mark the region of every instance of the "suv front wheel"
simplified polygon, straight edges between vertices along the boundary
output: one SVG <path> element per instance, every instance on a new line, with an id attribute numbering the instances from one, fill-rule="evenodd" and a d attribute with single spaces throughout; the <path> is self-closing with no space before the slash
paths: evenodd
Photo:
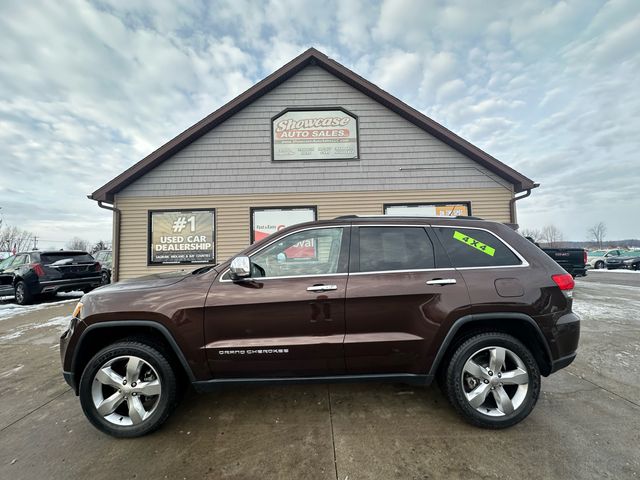
<path id="1" fill-rule="evenodd" d="M 98 352 L 89 362 L 82 375 L 79 388 L 79 393 L 82 409 L 92 424 L 100 430 L 115 437 L 135 437 L 145 435 L 159 428 L 170 414 L 176 403 L 176 394 L 177 386 L 175 373 L 166 356 L 153 346 L 136 341 L 123 341 L 111 345 Z"/>
<path id="2" fill-rule="evenodd" d="M 458 347 L 452 356 L 446 372 L 446 392 L 455 409 L 470 423 L 480 427 L 497 429 L 511 426 L 521 421 L 529 415 L 536 403 L 540 392 L 540 373 L 536 362 L 529 349 L 513 336 L 498 332 L 490 332 L 476 335 L 468 339 Z"/>

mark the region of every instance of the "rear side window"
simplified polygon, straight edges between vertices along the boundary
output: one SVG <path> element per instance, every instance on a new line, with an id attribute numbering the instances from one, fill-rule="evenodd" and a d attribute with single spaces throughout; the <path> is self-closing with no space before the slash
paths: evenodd
<path id="1" fill-rule="evenodd" d="M 410 270 L 434 268 L 434 254 L 431 242 L 424 228 L 412 227 L 393 227 L 359 227 L 359 234 L 359 268 L 360 272 L 399 270 Z"/>
<path id="2" fill-rule="evenodd" d="M 454 267 L 479 267 L 520 265 L 522 261 L 499 239 L 488 231 L 460 228 L 451 228 L 433 227 L 435 231 L 447 252 Z"/>
<path id="3" fill-rule="evenodd" d="M 44 265 L 48 265 L 56 262 L 62 260 L 71 259 L 75 263 L 85 263 L 94 262 L 94 258 L 87 253 L 71 253 L 73 254 L 62 252 L 53 252 L 51 253 L 41 254 L 41 261 Z"/>

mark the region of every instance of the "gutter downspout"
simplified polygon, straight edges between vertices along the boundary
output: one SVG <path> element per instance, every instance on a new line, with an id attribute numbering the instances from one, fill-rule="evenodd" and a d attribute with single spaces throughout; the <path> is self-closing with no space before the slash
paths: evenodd
<path id="1" fill-rule="evenodd" d="M 104 205 L 102 201 L 97 201 L 99 207 L 113 212 L 115 217 L 114 220 L 114 234 L 112 250 L 113 255 L 112 274 L 111 279 L 112 283 L 118 282 L 119 276 L 119 263 L 120 241 L 120 235 L 121 211 L 113 206 Z M 88 198 L 93 199 L 89 194 Z"/>
<path id="2" fill-rule="evenodd" d="M 514 196 L 514 197 L 510 199 L 509 204 L 510 214 L 510 218 L 511 224 L 516 225 L 517 224 L 516 217 L 515 202 L 525 198 L 529 197 L 533 188 L 536 188 L 540 185 L 536 183 L 533 187 L 526 190 L 524 194 L 518 197 Z"/>

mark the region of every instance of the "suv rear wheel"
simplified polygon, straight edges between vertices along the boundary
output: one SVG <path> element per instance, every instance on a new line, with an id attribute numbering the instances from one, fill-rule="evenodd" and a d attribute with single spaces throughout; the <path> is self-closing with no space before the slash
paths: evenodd
<path id="1" fill-rule="evenodd" d="M 79 395 L 83 411 L 92 424 L 100 430 L 115 437 L 135 437 L 145 435 L 159 428 L 166 420 L 175 406 L 177 385 L 175 373 L 165 354 L 150 345 L 136 341 L 122 341 L 109 346 L 100 351 L 90 360 L 81 377 Z"/>
<path id="2" fill-rule="evenodd" d="M 496 429 L 509 427 L 521 421 L 529 415 L 536 403 L 540 392 L 540 373 L 536 362 L 532 354 L 521 342 L 511 335 L 498 332 L 489 332 L 473 336 L 459 346 L 452 356 L 446 372 L 446 393 L 454 407 L 468 422 L 477 426 Z"/>
<path id="3" fill-rule="evenodd" d="M 24 281 L 21 280 L 16 283 L 15 288 L 15 298 L 17 303 L 21 305 L 27 305 L 32 302 L 33 296 L 29 289 L 27 285 Z"/>

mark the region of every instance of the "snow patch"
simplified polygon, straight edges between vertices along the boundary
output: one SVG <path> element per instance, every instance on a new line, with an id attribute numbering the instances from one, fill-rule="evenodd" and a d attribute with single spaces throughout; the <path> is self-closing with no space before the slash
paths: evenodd
<path id="1" fill-rule="evenodd" d="M 65 331 L 68 327 L 71 319 L 71 315 L 66 316 L 60 316 L 52 318 L 43 323 L 32 323 L 23 325 L 12 330 L 10 333 L 0 336 L 0 341 L 12 340 L 18 338 L 31 331 L 40 329 L 57 327 L 57 330 L 61 333 Z"/>
<path id="2" fill-rule="evenodd" d="M 81 292 L 66 292 L 63 294 L 59 294 L 60 300 L 58 301 L 48 302 L 32 305 L 19 305 L 15 303 L 1 303 L 5 301 L 13 300 L 13 297 L 0 297 L 0 317 L 0 321 L 17 315 L 21 315 L 48 308 L 48 307 L 73 302 L 77 300 L 84 294 Z"/>

